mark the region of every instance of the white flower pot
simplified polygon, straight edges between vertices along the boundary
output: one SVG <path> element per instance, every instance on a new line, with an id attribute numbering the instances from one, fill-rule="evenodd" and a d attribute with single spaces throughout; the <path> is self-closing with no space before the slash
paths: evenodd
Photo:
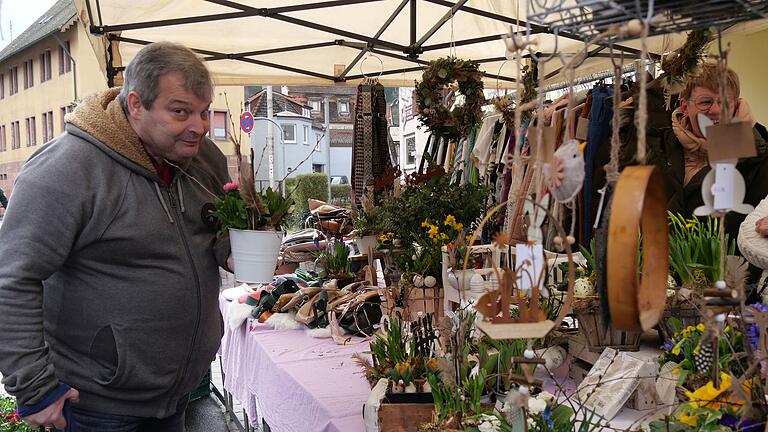
<path id="1" fill-rule="evenodd" d="M 234 266 L 234 273 L 236 281 L 251 283 L 268 283 L 272 281 L 276 268 L 276 264 L 284 234 L 283 232 L 230 229 L 229 233 Z"/>
<path id="2" fill-rule="evenodd" d="M 360 254 L 367 255 L 375 250 L 378 244 L 378 236 L 374 235 L 368 235 L 366 236 L 355 238 L 356 244 Z"/>

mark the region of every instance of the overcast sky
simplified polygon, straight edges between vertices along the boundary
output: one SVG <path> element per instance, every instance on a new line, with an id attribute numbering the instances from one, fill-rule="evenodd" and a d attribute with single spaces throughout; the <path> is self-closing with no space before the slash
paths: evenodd
<path id="1" fill-rule="evenodd" d="M 11 40 L 19 35 L 56 2 L 56 0 L 0 0 L 0 50 L 9 44 Z"/>

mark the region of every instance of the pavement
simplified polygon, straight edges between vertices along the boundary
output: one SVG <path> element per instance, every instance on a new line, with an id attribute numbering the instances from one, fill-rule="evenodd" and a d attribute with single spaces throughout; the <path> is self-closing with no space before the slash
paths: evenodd
<path id="1" fill-rule="evenodd" d="M 197 400 L 190 403 L 186 412 L 186 432 L 235 432 L 238 430 L 226 420 L 226 416 L 224 412 L 224 408 L 215 397 L 208 396 Z"/>

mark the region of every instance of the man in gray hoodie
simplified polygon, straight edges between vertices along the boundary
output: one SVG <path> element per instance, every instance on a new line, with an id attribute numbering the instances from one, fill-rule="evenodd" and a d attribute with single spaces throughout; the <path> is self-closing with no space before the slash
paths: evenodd
<path id="1" fill-rule="evenodd" d="M 229 240 L 215 238 L 215 227 L 208 214 L 211 203 L 228 179 L 225 155 L 206 137 L 213 86 L 208 70 L 190 49 L 170 43 L 156 43 L 143 48 L 126 68 L 123 89 L 112 89 L 86 98 L 66 120 L 66 132 L 31 156 L 17 179 L 13 195 L 14 204 L 6 213 L 0 236 L 0 365 L 6 390 L 17 398 L 19 413 L 30 425 L 78 431 L 183 431 L 187 394 L 198 385 L 219 347 L 223 326 L 218 306 L 219 266 L 227 268 Z"/>

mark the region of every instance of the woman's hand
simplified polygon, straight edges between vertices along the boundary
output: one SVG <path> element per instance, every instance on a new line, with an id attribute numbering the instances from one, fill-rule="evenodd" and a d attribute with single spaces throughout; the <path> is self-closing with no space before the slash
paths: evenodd
<path id="1" fill-rule="evenodd" d="M 760 235 L 764 237 L 768 237 L 768 216 L 767 216 L 760 219 L 756 222 L 756 230 Z"/>

